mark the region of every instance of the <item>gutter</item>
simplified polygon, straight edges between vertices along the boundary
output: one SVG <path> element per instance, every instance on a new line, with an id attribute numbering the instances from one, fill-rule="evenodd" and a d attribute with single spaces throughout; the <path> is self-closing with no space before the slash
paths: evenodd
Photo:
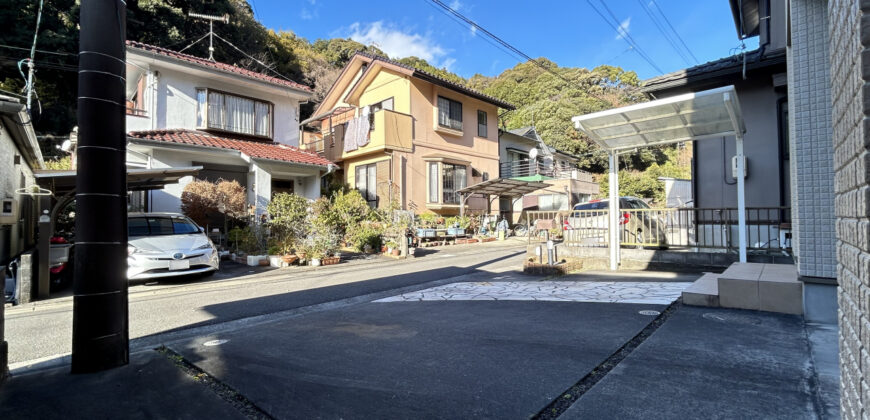
<path id="1" fill-rule="evenodd" d="M 14 102 L 3 99 L 0 99 L 0 114 L 5 114 L 13 121 L 9 128 L 10 132 L 14 132 L 18 134 L 12 136 L 13 140 L 25 156 L 29 165 L 33 168 L 40 169 L 44 169 L 44 160 L 31 122 L 31 118 L 26 111 L 26 106 L 18 102 Z"/>

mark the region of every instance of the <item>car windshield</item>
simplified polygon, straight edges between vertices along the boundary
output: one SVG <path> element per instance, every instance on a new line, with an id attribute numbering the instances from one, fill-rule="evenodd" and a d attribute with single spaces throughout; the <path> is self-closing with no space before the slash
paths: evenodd
<path id="1" fill-rule="evenodd" d="M 590 202 L 576 205 L 573 210 L 604 210 L 608 208 L 608 201 L 598 201 L 594 202 Z"/>
<path id="2" fill-rule="evenodd" d="M 128 236 L 147 236 L 170 235 L 198 233 L 199 229 L 197 225 L 185 217 L 179 216 L 155 216 L 153 217 L 132 217 L 128 219 Z"/>

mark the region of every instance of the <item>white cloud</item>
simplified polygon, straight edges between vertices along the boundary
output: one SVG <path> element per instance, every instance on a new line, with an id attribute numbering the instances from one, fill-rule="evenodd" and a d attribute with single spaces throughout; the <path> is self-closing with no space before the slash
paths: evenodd
<path id="1" fill-rule="evenodd" d="M 319 15 L 316 9 L 312 11 L 306 8 L 303 8 L 300 13 L 300 18 L 304 20 L 310 20 L 318 18 Z"/>
<path id="2" fill-rule="evenodd" d="M 444 67 L 452 64 L 456 61 L 446 56 L 448 51 L 429 36 L 402 30 L 392 25 L 385 24 L 382 20 L 368 24 L 354 23 L 349 27 L 349 38 L 366 45 L 374 45 L 392 57 L 399 58 L 414 56 L 424 59 L 435 66 Z"/>
<path id="3" fill-rule="evenodd" d="M 624 20 L 621 23 L 617 29 L 617 35 L 615 39 L 620 39 L 624 38 L 628 35 L 630 27 L 631 17 L 629 17 Z"/>
<path id="4" fill-rule="evenodd" d="M 470 32 L 472 36 L 476 36 L 477 32 L 477 27 L 473 26 L 470 27 Z"/>
<path id="5" fill-rule="evenodd" d="M 462 7 L 462 3 L 459 0 L 455 0 L 450 3 L 449 7 L 457 11 Z"/>

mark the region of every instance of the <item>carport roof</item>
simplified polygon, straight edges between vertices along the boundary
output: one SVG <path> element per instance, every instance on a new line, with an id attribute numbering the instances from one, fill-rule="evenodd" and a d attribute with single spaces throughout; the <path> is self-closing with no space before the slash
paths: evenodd
<path id="1" fill-rule="evenodd" d="M 181 177 L 196 175 L 202 169 L 201 165 L 193 167 L 163 168 L 154 169 L 127 168 L 127 191 L 138 191 L 158 189 L 162 189 L 165 185 L 177 183 Z M 75 191 L 76 185 L 76 170 L 64 170 L 58 171 L 44 170 L 33 173 L 40 186 L 50 189 L 55 196 L 60 196 Z"/>
<path id="2" fill-rule="evenodd" d="M 608 152 L 612 152 L 649 146 L 687 141 L 738 135 L 746 132 L 734 86 L 727 86 L 720 88 L 682 95 L 575 117 L 571 118 L 577 128 L 587 134 L 589 138 Z"/>
<path id="3" fill-rule="evenodd" d="M 515 179 L 498 178 L 486 181 L 461 189 L 457 192 L 464 195 L 479 194 L 490 195 L 494 195 L 502 197 L 519 197 L 549 186 L 550 185 L 542 182 L 524 181 Z"/>

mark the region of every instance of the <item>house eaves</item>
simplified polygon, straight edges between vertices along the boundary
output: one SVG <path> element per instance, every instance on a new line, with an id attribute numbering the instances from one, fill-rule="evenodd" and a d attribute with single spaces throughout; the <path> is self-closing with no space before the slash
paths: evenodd
<path id="1" fill-rule="evenodd" d="M 517 109 L 514 105 L 496 98 L 466 87 L 460 84 L 455 83 L 430 73 L 388 58 L 362 52 L 357 52 L 355 56 L 359 56 L 368 58 L 372 60 L 370 67 L 366 71 L 366 73 L 371 72 L 375 66 L 376 62 L 385 64 L 383 66 L 391 69 L 425 81 L 457 92 L 469 97 L 488 103 L 492 104 L 504 109 L 511 110 Z M 358 81 L 348 94 L 348 98 L 356 90 L 365 85 L 361 81 L 366 77 L 365 73 Z"/>
<path id="2" fill-rule="evenodd" d="M 158 47 L 127 40 L 126 50 L 128 62 L 132 58 L 154 62 L 158 62 L 165 66 L 169 66 L 179 71 L 196 70 L 212 75 L 219 75 L 228 77 L 232 80 L 252 83 L 261 87 L 281 91 L 285 94 L 291 93 L 301 99 L 309 99 L 314 96 L 311 88 L 302 84 L 266 75 L 224 63 L 213 62 L 197 57 L 184 54 Z"/>
<path id="3" fill-rule="evenodd" d="M 731 85 L 736 78 L 741 78 L 745 66 L 747 72 L 786 65 L 786 54 L 784 49 L 772 52 L 768 52 L 761 49 L 757 49 L 748 52 L 727 57 L 689 68 L 645 80 L 640 90 L 646 93 L 654 93 L 680 87 L 688 87 L 700 89 L 716 85 Z"/>
<path id="4" fill-rule="evenodd" d="M 4 96 L 0 96 L 0 115 L 12 138 L 28 163 L 33 168 L 40 169 L 44 167 L 44 160 L 34 131 L 32 125 L 30 115 L 27 113 L 25 105 L 16 99 Z"/>

